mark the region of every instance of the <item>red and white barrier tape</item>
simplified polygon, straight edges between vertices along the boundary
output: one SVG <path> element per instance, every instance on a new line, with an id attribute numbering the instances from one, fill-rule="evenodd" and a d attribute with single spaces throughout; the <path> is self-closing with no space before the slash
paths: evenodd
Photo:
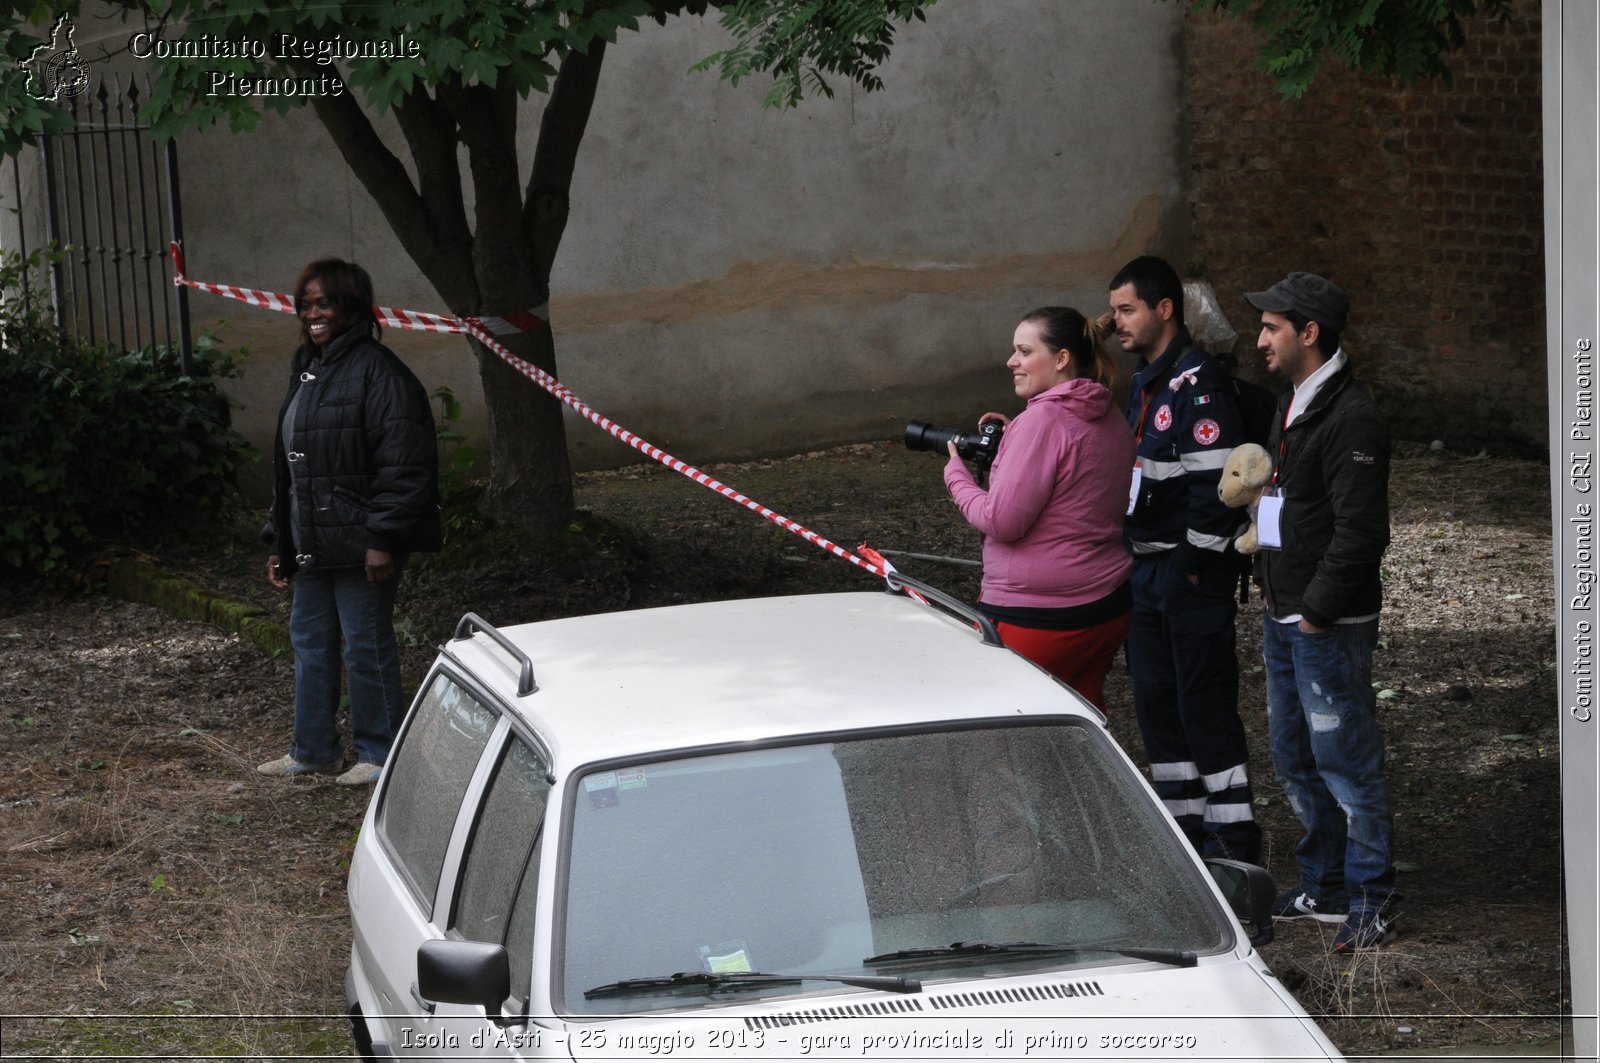
<path id="1" fill-rule="evenodd" d="M 863 544 L 861 557 L 762 505 L 628 431 L 589 407 L 554 377 L 506 349 L 494 336 L 534 330 L 548 321 L 546 308 L 495 317 L 490 316 L 459 318 L 376 306 L 373 310 L 382 324 L 398 328 L 470 335 L 578 414 L 618 439 L 656 461 L 756 513 L 810 543 L 873 574 L 885 578 L 894 570 L 889 562 Z M 181 250 L 175 242 L 169 245 L 175 267 L 174 283 L 277 312 L 295 313 L 294 298 L 282 294 L 188 279 Z"/>
<path id="2" fill-rule="evenodd" d="M 185 286 L 266 309 L 293 314 L 295 310 L 292 296 L 272 292 L 198 281 L 187 278 L 182 249 L 174 241 L 169 247 L 174 263 L 175 284 Z M 466 322 L 461 319 L 434 314 L 379 306 L 372 308 L 379 323 L 388 327 L 444 333 L 464 333 L 468 330 Z M 547 321 L 547 307 L 512 314 L 505 317 L 484 317 L 467 319 L 480 322 L 494 335 L 508 335 L 537 329 Z"/>

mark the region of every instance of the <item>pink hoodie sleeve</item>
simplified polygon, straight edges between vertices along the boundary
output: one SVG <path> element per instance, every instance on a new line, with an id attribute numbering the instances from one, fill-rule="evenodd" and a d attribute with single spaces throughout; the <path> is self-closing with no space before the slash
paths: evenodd
<path id="1" fill-rule="evenodd" d="M 990 488 L 987 492 L 980 488 L 961 459 L 952 459 L 945 468 L 945 482 L 964 517 L 977 529 L 998 542 L 1012 542 L 1025 535 L 1043 511 L 1054 491 L 1059 461 L 1050 433 L 1041 430 L 1048 418 L 1019 415 L 1008 428 L 1002 442 L 1002 449 L 991 472 Z"/>

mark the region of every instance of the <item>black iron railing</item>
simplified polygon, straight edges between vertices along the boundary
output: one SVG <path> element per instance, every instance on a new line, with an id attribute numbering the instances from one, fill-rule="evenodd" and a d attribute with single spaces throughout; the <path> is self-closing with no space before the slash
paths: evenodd
<path id="1" fill-rule="evenodd" d="M 140 102 L 149 96 L 149 87 L 114 75 L 90 92 L 63 100 L 76 124 L 70 132 L 41 137 L 38 147 L 44 203 L 44 242 L 63 251 L 49 266 L 46 287 L 57 324 L 88 344 L 111 344 L 127 351 L 169 342 L 177 347 L 185 373 L 192 370 L 192 345 L 187 290 L 173 287 L 168 240 L 183 240 L 177 146 L 172 140 L 158 145 L 140 114 Z M 19 223 L 19 251 L 28 255 L 27 219 Z M 22 203 L 21 167 L 13 167 L 16 202 Z"/>

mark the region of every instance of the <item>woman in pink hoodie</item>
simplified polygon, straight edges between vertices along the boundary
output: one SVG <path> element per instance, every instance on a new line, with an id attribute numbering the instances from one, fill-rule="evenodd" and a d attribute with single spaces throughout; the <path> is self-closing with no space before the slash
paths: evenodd
<path id="1" fill-rule="evenodd" d="M 1111 330 L 1107 318 L 1089 322 L 1078 310 L 1047 306 L 1028 315 L 1015 329 L 1009 367 L 1017 394 L 1028 406 L 1008 424 L 990 472 L 988 491 L 980 487 L 951 444 L 944 479 L 964 517 L 984 534 L 981 610 L 995 621 L 1004 643 L 1046 669 L 1103 710 L 1103 681 L 1129 628 L 1131 599 L 1127 578 L 1131 565 L 1122 534 L 1135 452 L 1134 436 L 1110 397 L 1115 365 L 1102 342 Z"/>

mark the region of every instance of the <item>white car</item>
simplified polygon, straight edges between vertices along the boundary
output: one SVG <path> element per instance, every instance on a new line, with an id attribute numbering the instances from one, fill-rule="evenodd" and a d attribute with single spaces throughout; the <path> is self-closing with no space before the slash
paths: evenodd
<path id="1" fill-rule="evenodd" d="M 885 591 L 786 597 L 594 615 L 499 629 L 468 615 L 420 691 L 370 805 L 349 872 L 354 941 L 346 988 L 357 1045 L 365 1058 L 731 1059 L 757 1057 L 1342 1059 L 1262 961 L 1229 904 L 1260 932 L 1269 932 L 1273 883 L 1259 867 L 1198 860 L 1093 707 L 1009 649 L 978 616 L 917 583 L 936 604 Z"/>

